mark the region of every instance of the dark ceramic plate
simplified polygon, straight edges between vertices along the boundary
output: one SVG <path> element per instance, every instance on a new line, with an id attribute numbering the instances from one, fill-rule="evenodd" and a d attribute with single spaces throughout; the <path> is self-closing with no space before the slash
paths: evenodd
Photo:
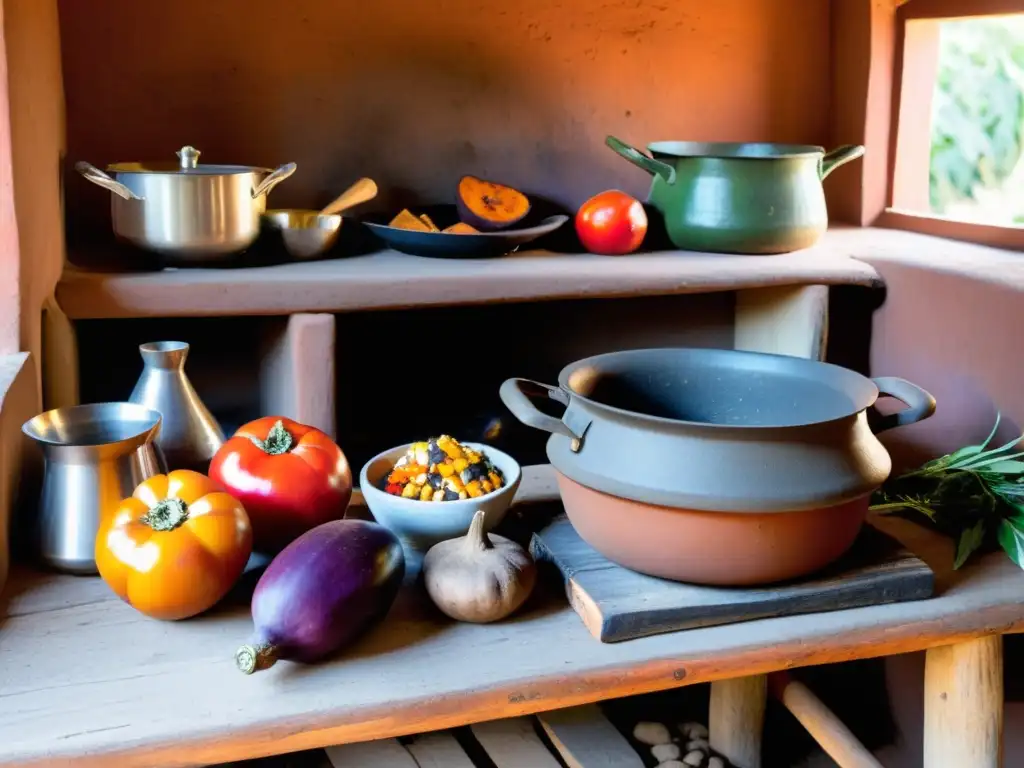
<path id="1" fill-rule="evenodd" d="M 443 258 L 487 258 L 505 255 L 558 229 L 569 219 L 567 215 L 555 215 L 549 216 L 526 228 L 476 234 L 455 234 L 439 232 L 423 232 L 394 228 L 386 225 L 393 216 L 368 217 L 362 222 L 387 245 L 395 250 L 412 255 Z M 455 205 L 409 208 L 414 215 L 426 213 L 441 230 L 457 222 L 458 218 Z"/>

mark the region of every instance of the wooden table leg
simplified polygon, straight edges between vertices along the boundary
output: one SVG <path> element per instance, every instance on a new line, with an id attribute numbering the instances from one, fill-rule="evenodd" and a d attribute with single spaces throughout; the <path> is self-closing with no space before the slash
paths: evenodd
<path id="1" fill-rule="evenodd" d="M 711 682 L 709 725 L 710 747 L 726 758 L 737 768 L 761 768 L 761 746 L 767 691 L 767 677 L 762 675 Z"/>
<path id="2" fill-rule="evenodd" d="M 828 287 L 819 285 L 805 286 L 782 286 L 739 291 L 736 295 L 734 349 L 781 354 L 815 360 L 824 360 L 827 336 Z"/>
<path id="3" fill-rule="evenodd" d="M 1002 767 L 1003 682 L 1002 636 L 994 635 L 975 639 L 954 645 L 929 649 L 926 654 L 924 700 L 924 768 L 998 768 Z"/>

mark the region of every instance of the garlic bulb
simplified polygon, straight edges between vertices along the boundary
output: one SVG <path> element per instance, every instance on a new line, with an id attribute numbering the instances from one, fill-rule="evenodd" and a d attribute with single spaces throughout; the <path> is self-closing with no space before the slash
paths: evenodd
<path id="1" fill-rule="evenodd" d="M 423 564 L 424 581 L 429 596 L 441 611 L 460 622 L 487 623 L 505 618 L 519 608 L 530 595 L 536 580 L 536 566 L 528 552 L 510 539 L 484 532 L 485 512 L 478 509 L 465 537 L 437 543 L 427 552 Z"/>

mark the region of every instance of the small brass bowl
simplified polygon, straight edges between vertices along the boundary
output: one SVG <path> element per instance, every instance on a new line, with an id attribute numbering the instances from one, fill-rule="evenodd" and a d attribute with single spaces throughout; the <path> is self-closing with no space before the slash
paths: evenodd
<path id="1" fill-rule="evenodd" d="M 314 210 L 296 209 L 278 209 L 263 212 L 263 219 L 271 226 L 280 231 L 285 247 L 289 254 L 297 259 L 309 259 L 322 254 L 331 248 L 338 238 L 343 220 L 341 214 L 330 214 L 326 215 Z"/>

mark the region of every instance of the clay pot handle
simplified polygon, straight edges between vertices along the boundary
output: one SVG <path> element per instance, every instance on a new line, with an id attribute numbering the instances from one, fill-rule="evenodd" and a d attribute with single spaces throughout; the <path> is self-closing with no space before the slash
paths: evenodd
<path id="1" fill-rule="evenodd" d="M 568 405 L 569 399 L 567 394 L 561 389 L 530 380 L 519 378 L 514 378 L 504 381 L 500 388 L 499 394 L 502 401 L 519 421 L 528 426 L 544 431 L 564 436 L 578 441 L 582 435 L 576 435 L 562 420 L 542 413 L 530 399 L 545 396 L 564 405 Z"/>
<path id="2" fill-rule="evenodd" d="M 882 396 L 894 397 L 907 405 L 906 409 L 880 418 L 875 422 L 874 429 L 876 433 L 889 429 L 919 422 L 929 417 L 935 412 L 936 402 L 933 396 L 929 392 L 906 380 L 895 377 L 877 377 L 872 379 Z"/>

